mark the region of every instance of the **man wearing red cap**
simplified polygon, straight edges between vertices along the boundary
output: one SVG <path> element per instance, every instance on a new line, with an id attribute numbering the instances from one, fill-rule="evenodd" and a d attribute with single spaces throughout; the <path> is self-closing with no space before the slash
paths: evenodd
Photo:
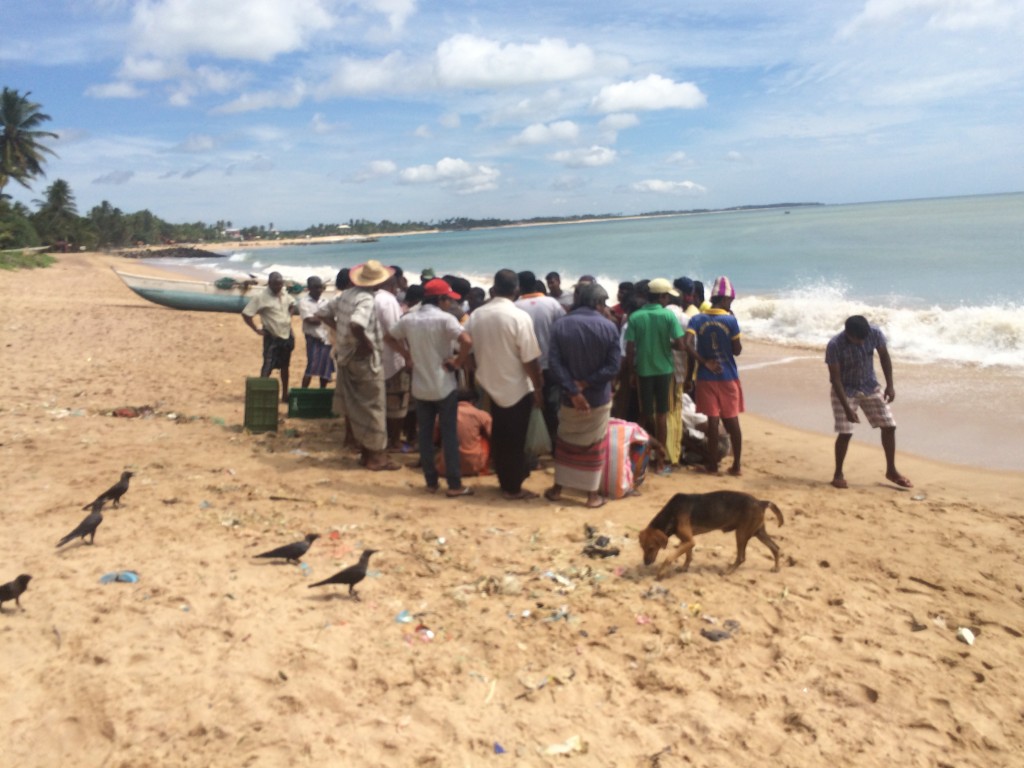
<path id="1" fill-rule="evenodd" d="M 454 302 L 460 299 L 445 280 L 436 278 L 425 282 L 422 306 L 418 311 L 405 314 L 391 329 L 387 342 L 402 354 L 412 369 L 412 394 L 416 401 L 418 436 L 421 463 L 428 491 L 435 492 L 439 489 L 439 477 L 434 458 L 434 423 L 438 420 L 449 497 L 471 495 L 473 490 L 462 485 L 457 427 L 458 397 L 455 370 L 464 366 L 469 354 L 471 338 L 449 310 Z M 457 343 L 458 355 L 452 355 Z"/>
<path id="2" fill-rule="evenodd" d="M 695 316 L 690 321 L 686 336 L 687 351 L 698 366 L 695 398 L 697 410 L 707 415 L 707 443 L 708 455 L 705 470 L 714 474 L 718 473 L 718 453 L 719 422 L 724 426 L 731 439 L 734 462 L 728 472 L 736 477 L 741 474 L 742 437 L 738 416 L 744 409 L 743 394 L 735 358 L 742 352 L 739 324 L 730 311 L 736 292 L 727 276 L 720 276 L 715 280 L 710 297 L 711 309 Z"/>

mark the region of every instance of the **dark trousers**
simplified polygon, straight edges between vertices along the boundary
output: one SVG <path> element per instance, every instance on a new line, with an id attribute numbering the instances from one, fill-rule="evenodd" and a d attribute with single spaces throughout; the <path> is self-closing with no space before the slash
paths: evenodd
<path id="1" fill-rule="evenodd" d="M 433 487 L 438 485 L 439 475 L 435 465 L 433 440 L 435 419 L 438 420 L 445 465 L 447 485 L 451 489 L 458 489 L 462 488 L 460 458 L 457 428 L 458 402 L 458 391 L 454 390 L 446 398 L 436 401 L 416 400 L 416 409 L 419 447 L 423 473 L 428 486 Z"/>
<path id="2" fill-rule="evenodd" d="M 553 443 L 558 431 L 558 416 L 561 405 L 561 387 L 550 370 L 546 369 L 543 372 L 543 416 L 550 437 Z"/>
<path id="3" fill-rule="evenodd" d="M 505 408 L 492 402 L 492 439 L 491 456 L 500 487 L 503 492 L 511 494 L 519 494 L 523 482 L 529 475 L 525 453 L 526 438 L 533 402 L 533 394 L 530 393 L 512 406 Z"/>

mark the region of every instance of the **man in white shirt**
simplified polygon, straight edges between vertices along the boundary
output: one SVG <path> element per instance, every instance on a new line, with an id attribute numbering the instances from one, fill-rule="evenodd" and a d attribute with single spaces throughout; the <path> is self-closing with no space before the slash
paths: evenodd
<path id="1" fill-rule="evenodd" d="M 302 321 L 302 326 L 306 344 L 307 364 L 301 384 L 302 388 L 308 388 L 313 376 L 319 377 L 321 389 L 327 387 L 334 373 L 334 366 L 327 326 L 315 314 L 327 305 L 328 300 L 323 297 L 324 285 L 321 277 L 313 275 L 307 279 L 307 292 L 298 300 L 298 311 Z"/>
<path id="2" fill-rule="evenodd" d="M 458 399 L 455 370 L 464 366 L 469 354 L 471 342 L 470 336 L 450 312 L 451 305 L 460 298 L 443 279 L 431 279 L 423 286 L 424 296 L 420 309 L 405 315 L 393 325 L 387 339 L 392 348 L 400 350 L 412 369 L 412 394 L 416 401 L 418 440 L 422 467 L 428 491 L 435 492 L 439 489 L 439 477 L 434 458 L 433 438 L 435 421 L 439 421 L 441 440 L 449 497 L 472 495 L 472 489 L 462 486 L 461 469 L 457 429 Z M 457 355 L 452 354 L 457 343 L 459 349 Z"/>
<path id="3" fill-rule="evenodd" d="M 518 288 L 518 277 L 512 270 L 504 269 L 496 272 L 492 290 L 493 298 L 470 314 L 467 330 L 473 340 L 477 382 L 489 396 L 491 401 L 493 450 L 492 458 L 503 496 L 510 500 L 534 498 L 538 495 L 521 487 L 529 474 L 525 453 L 526 435 L 532 409 L 542 407 L 543 380 L 539 361 L 541 353 L 530 316 L 513 304 Z"/>

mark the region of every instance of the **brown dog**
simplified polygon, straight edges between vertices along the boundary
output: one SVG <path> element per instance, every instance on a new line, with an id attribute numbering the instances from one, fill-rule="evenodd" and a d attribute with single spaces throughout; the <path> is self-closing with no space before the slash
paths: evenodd
<path id="1" fill-rule="evenodd" d="M 780 549 L 765 531 L 764 519 L 766 510 L 770 508 L 775 514 L 781 527 L 783 520 L 781 510 L 773 502 L 760 500 L 748 494 L 734 491 L 718 491 L 704 494 L 675 494 L 638 536 L 644 555 L 644 565 L 654 564 L 660 550 L 666 548 L 673 533 L 682 543 L 658 568 L 658 579 L 662 578 L 669 566 L 682 555 L 686 555 L 683 571 L 687 571 L 691 562 L 695 535 L 717 530 L 725 532 L 736 530 L 737 548 L 736 560 L 723 574 L 730 574 L 744 562 L 746 545 L 751 537 L 755 537 L 771 550 L 775 563 L 773 572 L 779 571 Z"/>

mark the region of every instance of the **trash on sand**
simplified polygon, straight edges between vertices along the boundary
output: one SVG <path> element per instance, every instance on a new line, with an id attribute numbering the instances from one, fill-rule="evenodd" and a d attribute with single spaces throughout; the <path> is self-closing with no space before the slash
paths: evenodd
<path id="1" fill-rule="evenodd" d="M 732 637 L 730 632 L 723 630 L 702 628 L 700 634 L 707 639 L 713 642 L 718 642 L 722 640 L 729 639 Z"/>
<path id="2" fill-rule="evenodd" d="M 560 755 L 571 754 L 575 752 L 586 753 L 588 747 L 579 735 L 574 735 L 565 742 L 551 745 L 544 750 L 544 755 Z"/>
<path id="3" fill-rule="evenodd" d="M 648 615 L 644 614 L 637 614 L 636 619 L 636 623 L 639 625 L 645 625 L 651 623 L 651 619 Z"/>
<path id="4" fill-rule="evenodd" d="M 970 646 L 974 645 L 975 635 L 971 630 L 965 627 L 959 627 L 956 632 L 957 639 Z"/>
<path id="5" fill-rule="evenodd" d="M 568 606 L 564 605 L 543 620 L 546 622 L 556 622 L 562 619 L 568 620 L 569 614 Z"/>
<path id="6" fill-rule="evenodd" d="M 410 623 L 413 621 L 413 617 L 411 613 L 408 609 L 404 609 L 396 615 L 395 620 L 396 623 Z"/>
<path id="7" fill-rule="evenodd" d="M 494 742 L 493 748 L 495 754 L 505 754 L 506 750 L 498 742 Z"/>
<path id="8" fill-rule="evenodd" d="M 549 570 L 544 573 L 543 576 L 552 580 L 569 590 L 575 589 L 575 585 L 571 580 L 560 574 Z"/>
<path id="9" fill-rule="evenodd" d="M 617 547 L 608 547 L 595 544 L 588 544 L 581 552 L 591 558 L 605 558 L 618 556 L 621 550 Z M 607 541 L 606 537 L 601 537 L 603 538 Z"/>
<path id="10" fill-rule="evenodd" d="M 424 642 L 431 642 L 435 637 L 435 633 L 423 624 L 419 624 L 416 628 L 415 632 L 419 639 Z"/>
<path id="11" fill-rule="evenodd" d="M 107 573 L 102 576 L 99 581 L 104 584 L 115 582 L 136 583 L 140 580 L 137 572 L 129 570 L 117 571 Z"/>

